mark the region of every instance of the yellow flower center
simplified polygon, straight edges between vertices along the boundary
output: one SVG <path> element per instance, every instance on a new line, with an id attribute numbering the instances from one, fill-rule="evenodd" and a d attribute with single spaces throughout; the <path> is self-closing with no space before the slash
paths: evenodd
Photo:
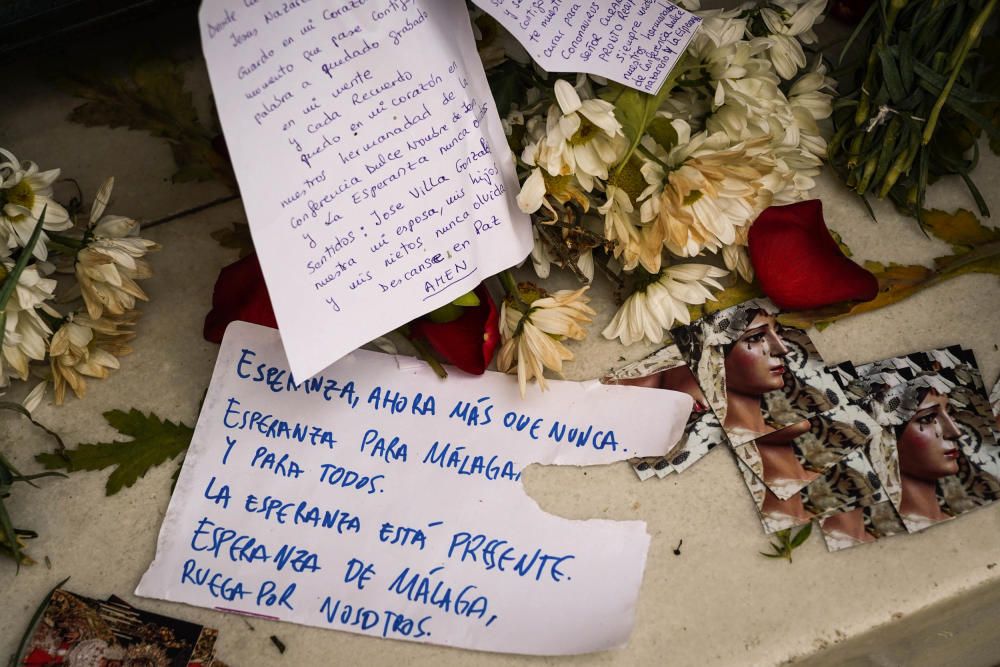
<path id="1" fill-rule="evenodd" d="M 614 185 L 622 189 L 629 197 L 632 202 L 637 202 L 638 198 L 645 188 L 647 184 L 641 172 L 642 161 L 633 155 L 629 160 L 621 171 L 613 175 L 608 181 L 609 185 Z"/>
<path id="2" fill-rule="evenodd" d="M 592 140 L 596 136 L 603 131 L 584 116 L 581 116 L 581 124 L 579 128 L 569 140 L 570 146 L 575 146 L 585 144 Z"/>
<path id="3" fill-rule="evenodd" d="M 693 190 L 685 197 L 683 201 L 683 205 L 689 206 L 697 202 L 703 195 L 702 191 L 697 190 Z"/>
<path id="4" fill-rule="evenodd" d="M 35 194 L 30 184 L 23 180 L 11 188 L 2 192 L 4 201 L 3 204 L 14 204 L 31 211 L 35 202 Z"/>

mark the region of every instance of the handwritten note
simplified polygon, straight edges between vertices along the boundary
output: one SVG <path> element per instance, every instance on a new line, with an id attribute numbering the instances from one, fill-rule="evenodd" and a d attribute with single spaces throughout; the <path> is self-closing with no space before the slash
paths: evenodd
<path id="1" fill-rule="evenodd" d="M 658 91 L 703 20 L 670 2 L 662 0 L 583 0 L 576 2 L 561 0 L 474 0 L 478 6 L 501 23 L 545 70 L 553 72 L 584 72 L 598 75 L 651 94 Z"/>
<path id="2" fill-rule="evenodd" d="M 303 380 L 362 344 L 473 289 L 483 279 L 523 260 L 532 247 L 530 223 L 515 203 L 518 187 L 513 163 L 475 46 L 467 11 L 462 0 L 345 0 L 323 3 L 300 0 L 204 0 L 199 13 L 202 41 L 213 89 L 244 204 L 294 376 Z"/>
<path id="3" fill-rule="evenodd" d="M 566 654 L 599 650 L 623 644 L 629 636 L 649 542 L 644 522 L 574 521 L 545 514 L 521 488 L 521 471 L 530 463 L 590 465 L 665 453 L 680 437 L 693 402 L 685 393 L 554 380 L 550 390 L 525 404 L 512 377 L 492 372 L 480 377 L 455 375 L 441 382 L 423 362 L 359 350 L 301 384 L 293 384 L 276 331 L 237 321 L 227 331 L 199 420 L 159 536 L 156 556 L 135 594 L 363 634 L 500 652 Z M 654 429 L 636 415 L 656 416 Z"/>

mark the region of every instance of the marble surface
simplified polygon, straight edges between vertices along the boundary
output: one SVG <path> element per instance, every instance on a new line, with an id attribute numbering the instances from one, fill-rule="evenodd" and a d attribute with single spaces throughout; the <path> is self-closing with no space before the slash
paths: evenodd
<path id="1" fill-rule="evenodd" d="M 624 650 L 560 659 L 483 654 L 243 618 L 177 604 L 137 598 L 131 592 L 153 556 L 156 535 L 169 500 L 174 462 L 154 469 L 135 485 L 108 499 L 103 493 L 107 472 L 73 474 L 72 478 L 40 480 L 40 489 L 18 488 L 8 503 L 16 522 L 39 531 L 29 550 L 41 563 L 17 572 L 9 560 L 0 561 L 0 589 L 5 592 L 0 624 L 0 659 L 12 652 L 41 597 L 58 581 L 69 575 L 68 589 L 97 598 L 117 594 L 140 607 L 220 628 L 219 655 L 232 665 L 357 663 L 427 665 L 581 664 L 772 665 L 796 661 L 818 664 L 915 664 L 916 656 L 970 665 L 995 663 L 1000 643 L 989 622 L 1000 606 L 1000 506 L 980 510 L 922 533 L 830 555 L 817 535 L 796 551 L 794 564 L 759 557 L 767 543 L 734 461 L 721 447 L 682 475 L 639 483 L 627 464 L 583 469 L 532 466 L 524 475 L 526 490 L 547 511 L 570 518 L 642 519 L 653 537 L 633 637 Z M 46 401 L 35 414 L 72 445 L 114 436 L 100 414 L 105 410 L 134 408 L 193 425 L 218 347 L 201 339 L 201 329 L 218 269 L 236 259 L 236 252 L 219 246 L 209 233 L 245 219 L 238 199 L 151 228 L 145 235 L 164 246 L 151 260 L 155 275 L 143 285 L 149 291 L 133 352 L 109 380 L 91 383 L 87 398 L 58 407 Z M 0 144 L 47 167 L 60 166 L 90 194 L 108 174 L 117 178 L 114 211 L 152 221 L 226 196 L 226 189 L 215 183 L 173 184 L 170 150 L 163 140 L 125 129 L 85 128 L 65 120 L 78 101 L 53 82 L 52 63 L 98 51 L 113 55 L 124 45 L 101 36 L 45 58 L 23 58 L 8 70 L 7 89 L 18 91 L 0 110 Z M 1000 367 L 1000 277 L 973 274 L 935 287 L 892 307 L 837 323 L 814 335 L 819 350 L 829 362 L 870 360 L 956 342 L 974 349 L 988 384 L 996 380 Z M 858 259 L 928 264 L 948 246 L 928 237 L 885 205 L 876 205 L 879 223 L 871 222 L 860 203 L 826 172 L 814 194 L 823 200 L 828 224 L 841 234 Z M 566 369 L 570 380 L 597 377 L 612 365 L 643 356 L 652 346 L 621 347 L 598 336 L 613 312 L 606 282 L 592 289 L 599 312 L 587 341 L 572 347 L 578 359 Z M 52 448 L 45 436 L 11 415 L 0 415 L 0 443 L 15 465 L 34 471 L 33 455 Z M 993 210 L 1000 211 L 1000 160 L 986 152 L 975 176 Z M 181 57 L 197 56 L 194 24 L 180 14 L 162 51 Z M 972 205 L 960 182 L 937 185 L 930 204 L 945 208 Z M 187 66 L 187 81 L 200 105 L 207 103 L 207 80 L 199 59 Z M 571 278 L 560 275 L 546 285 L 571 287 Z M 288 650 L 281 656 L 268 639 L 273 633 Z M 683 539 L 680 556 L 672 550 Z"/>

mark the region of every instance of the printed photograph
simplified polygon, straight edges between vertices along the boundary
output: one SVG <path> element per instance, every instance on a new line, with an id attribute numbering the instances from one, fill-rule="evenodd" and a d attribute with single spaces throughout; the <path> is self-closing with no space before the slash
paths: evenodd
<path id="1" fill-rule="evenodd" d="M 690 414 L 681 440 L 669 450 L 665 456 L 634 459 L 630 462 L 641 479 L 647 479 L 653 476 L 664 477 L 672 472 L 680 472 L 688 468 L 725 440 L 725 436 L 696 379 L 675 345 L 669 345 L 644 359 L 616 370 L 601 380 L 608 384 L 618 384 L 676 391 L 686 393 L 694 399 L 694 405 Z"/>
<path id="2" fill-rule="evenodd" d="M 58 589 L 52 594 L 46 609 L 34 631 L 22 664 L 34 666 L 72 665 L 111 667 L 139 666 L 146 667 L 188 667 L 199 641 L 204 653 L 199 665 L 212 665 L 211 651 L 214 646 L 216 632 L 205 633 L 203 626 L 139 610 L 116 598 L 105 602 L 94 600 Z"/>
<path id="3" fill-rule="evenodd" d="M 923 369 L 928 360 L 941 355 L 918 353 L 868 366 L 883 370 L 863 378 L 871 393 L 862 405 L 883 428 L 883 434 L 893 445 L 884 449 L 888 461 L 883 465 L 885 486 L 899 490 L 890 495 L 908 532 L 916 532 L 996 500 L 1000 495 L 1000 455 L 994 430 L 994 420 L 977 366 L 964 361 L 955 366 L 913 374 L 914 368 Z"/>
<path id="4" fill-rule="evenodd" d="M 864 453 L 857 450 L 833 466 L 812 482 L 787 498 L 777 498 L 753 471 L 753 463 L 736 454 L 744 481 L 753 499 L 765 532 L 769 534 L 777 531 L 802 525 L 816 518 L 884 501 L 886 497 L 878 477 Z"/>
<path id="5" fill-rule="evenodd" d="M 865 412 L 856 406 L 845 404 L 792 426 L 771 433 L 735 448 L 739 456 L 779 499 L 788 499 L 854 451 L 868 451 L 874 438 L 880 438 L 881 428 Z"/>
<path id="6" fill-rule="evenodd" d="M 767 299 L 755 299 L 711 314 L 689 325 L 673 329 L 672 334 L 687 363 L 695 373 L 698 383 L 733 447 L 792 426 L 808 431 L 807 419 L 846 403 L 847 399 L 836 377 L 824 365 L 812 342 L 804 331 L 780 325 L 777 320 L 778 309 Z"/>
<path id="7" fill-rule="evenodd" d="M 835 513 L 820 519 L 820 527 L 828 550 L 832 552 L 874 542 L 880 539 L 908 533 L 893 505 L 889 500 L 880 502 L 843 512 Z"/>

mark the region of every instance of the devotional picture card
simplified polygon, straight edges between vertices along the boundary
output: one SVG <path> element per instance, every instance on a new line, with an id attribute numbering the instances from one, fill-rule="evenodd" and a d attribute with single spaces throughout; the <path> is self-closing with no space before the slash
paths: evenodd
<path id="1" fill-rule="evenodd" d="M 642 481 L 653 477 L 663 478 L 672 472 L 680 472 L 688 468 L 719 444 L 725 441 L 725 436 L 713 412 L 709 409 L 693 373 L 684 361 L 677 346 L 671 344 L 638 361 L 619 368 L 605 376 L 601 381 L 606 384 L 617 384 L 678 391 L 688 394 L 694 399 L 694 405 L 686 424 L 683 437 L 663 456 L 630 459 L 630 463 Z"/>
<path id="2" fill-rule="evenodd" d="M 847 398 L 836 377 L 828 370 L 805 331 L 779 324 L 777 320 L 778 309 L 767 299 L 755 299 L 710 314 L 689 325 L 673 329 L 672 335 L 685 359 L 694 372 L 706 400 L 724 429 L 730 444 L 737 446 L 805 420 L 847 403 Z"/>
<path id="3" fill-rule="evenodd" d="M 35 628 L 22 665 L 154 665 L 158 667 L 187 667 L 204 630 L 203 626 L 140 610 L 117 599 L 98 601 L 61 590 L 55 590 L 41 619 Z"/>
<path id="4" fill-rule="evenodd" d="M 819 521 L 824 540 L 829 551 L 837 551 L 869 543 L 893 536 L 908 533 L 893 505 L 889 500 L 872 504 L 855 508 L 848 511 L 835 513 L 821 518 Z"/>
<path id="5" fill-rule="evenodd" d="M 851 453 L 857 451 L 867 451 L 881 436 L 881 427 L 856 405 L 844 404 L 821 414 L 815 415 L 800 423 L 774 432 L 734 448 L 737 455 L 780 500 L 788 499 Z"/>
<path id="6" fill-rule="evenodd" d="M 883 483 L 907 530 L 915 532 L 992 502 L 1000 496 L 1000 449 L 993 429 L 995 424 L 974 357 L 967 353 L 959 355 L 951 349 L 917 353 L 860 366 L 858 372 L 873 371 L 858 380 L 870 393 L 860 404 L 883 428 Z"/>
<path id="7" fill-rule="evenodd" d="M 740 471 L 753 500 L 765 532 L 769 534 L 781 530 L 805 524 L 813 519 L 883 501 L 885 497 L 879 480 L 866 456 L 857 450 L 839 462 L 789 498 L 781 499 L 771 493 L 745 460 L 737 456 Z"/>

